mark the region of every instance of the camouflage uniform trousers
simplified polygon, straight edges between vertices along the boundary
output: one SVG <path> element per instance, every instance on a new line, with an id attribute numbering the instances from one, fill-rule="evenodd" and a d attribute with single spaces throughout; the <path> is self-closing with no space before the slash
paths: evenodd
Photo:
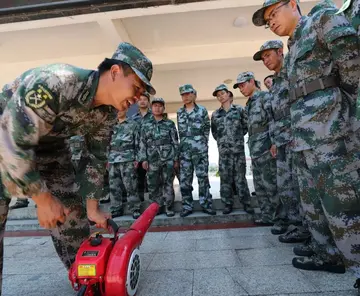
<path id="1" fill-rule="evenodd" d="M 68 269 L 74 261 L 77 252 L 82 242 L 90 236 L 89 224 L 87 219 L 86 212 L 82 199 L 77 193 L 74 170 L 70 159 L 65 150 L 59 151 L 45 157 L 38 152 L 36 156 L 38 170 L 42 178 L 46 183 L 52 195 L 59 199 L 64 205 L 70 209 L 71 213 L 67 218 L 65 223 L 58 227 L 50 230 L 55 249 L 64 265 Z M 2 278 L 3 256 L 3 242 L 10 198 L 5 196 L 1 188 L 0 205 L 0 248 L 1 280 Z"/>
<path id="2" fill-rule="evenodd" d="M 147 180 L 146 176 L 147 172 L 142 167 L 142 162 L 140 162 L 137 169 L 137 173 L 138 191 L 139 197 L 141 201 L 144 201 L 144 196 L 145 192 L 148 192 L 147 184 Z"/>
<path id="3" fill-rule="evenodd" d="M 219 163 L 220 185 L 220 192 L 221 198 L 223 203 L 227 205 L 234 205 L 234 195 L 238 192 L 241 203 L 245 205 L 250 205 L 250 194 L 247 182 L 246 175 L 246 164 L 245 155 L 242 153 L 233 154 L 231 153 L 219 153 Z M 236 192 L 233 191 L 233 184 L 235 184 Z"/>
<path id="4" fill-rule="evenodd" d="M 331 143 L 309 150 L 296 152 L 296 159 L 301 201 L 307 226 L 312 235 L 314 252 L 325 262 L 337 262 L 344 260 L 346 267 L 354 272 L 360 279 L 360 161 L 359 157 L 360 145 L 360 130 L 353 134 Z"/>
<path id="5" fill-rule="evenodd" d="M 159 206 L 163 206 L 165 201 L 165 206 L 169 208 L 173 207 L 174 199 L 175 199 L 174 192 L 173 184 L 174 178 L 174 160 L 160 161 L 162 160 L 157 160 L 149 162 L 149 167 L 147 173 L 147 183 L 149 194 L 149 199 L 153 202 L 159 203 Z"/>
<path id="6" fill-rule="evenodd" d="M 291 149 L 289 145 L 283 145 L 277 148 L 276 162 L 277 172 L 277 195 L 279 199 L 279 205 L 276 220 L 278 219 L 283 224 L 293 224 L 298 225 L 302 223 L 302 219 L 300 205 L 300 195 L 298 182 L 296 172 L 296 168 L 294 164 L 294 159 L 293 155 L 294 153 Z"/>
<path id="7" fill-rule="evenodd" d="M 117 163 L 111 163 L 110 166 L 109 176 L 110 190 L 110 197 L 112 205 L 111 207 L 111 211 L 118 211 L 123 209 L 123 195 L 122 188 L 126 189 L 127 195 L 127 199 L 128 203 L 129 211 L 140 210 L 140 200 L 138 195 L 137 186 L 136 173 L 136 169 L 133 160 L 129 162 Z"/>
<path id="8" fill-rule="evenodd" d="M 185 157 L 180 157 L 180 189 L 181 191 L 183 208 L 189 210 L 193 210 L 193 195 L 192 197 L 193 186 L 192 188 L 194 169 L 198 180 L 199 190 L 199 201 L 200 205 L 204 208 L 212 208 L 212 196 L 210 193 L 210 185 L 208 175 L 208 169 L 209 163 L 207 154 L 203 155 L 193 155 Z"/>
<path id="9" fill-rule="evenodd" d="M 260 205 L 262 220 L 265 222 L 273 222 L 278 205 L 279 204 L 277 195 L 276 176 L 276 160 L 271 156 L 270 152 L 266 152 L 266 153 L 259 157 L 252 160 L 253 172 L 254 184 L 256 195 Z"/>

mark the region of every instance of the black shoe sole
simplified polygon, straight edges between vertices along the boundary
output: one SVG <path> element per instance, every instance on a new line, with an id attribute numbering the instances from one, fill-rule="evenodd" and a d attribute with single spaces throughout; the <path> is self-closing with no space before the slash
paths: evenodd
<path id="1" fill-rule="evenodd" d="M 301 243 L 305 242 L 308 238 L 309 237 L 303 238 L 296 238 L 286 239 L 281 236 L 279 236 L 278 239 L 281 243 Z"/>
<path id="2" fill-rule="evenodd" d="M 9 206 L 9 210 L 13 210 L 17 209 L 26 208 L 28 207 L 28 205 L 24 206 L 26 205 L 22 206 L 20 206 L 12 207 L 14 206 L 10 207 Z"/>
<path id="3" fill-rule="evenodd" d="M 293 252 L 296 256 L 303 257 L 310 257 L 315 254 L 313 251 L 304 251 L 298 250 L 295 248 L 293 248 Z"/>
<path id="4" fill-rule="evenodd" d="M 175 215 L 175 213 L 166 213 L 166 216 L 169 217 L 174 217 Z"/>
<path id="5" fill-rule="evenodd" d="M 345 267 L 346 266 L 340 265 L 334 265 L 326 264 L 322 266 L 318 266 L 309 264 L 302 264 L 297 262 L 296 258 L 293 258 L 292 263 L 293 266 L 298 269 L 314 271 L 325 271 L 333 273 L 343 274 L 346 272 Z"/>
<path id="6" fill-rule="evenodd" d="M 283 229 L 279 230 L 271 229 L 271 233 L 274 235 L 279 235 L 283 234 L 287 232 L 287 229 Z"/>

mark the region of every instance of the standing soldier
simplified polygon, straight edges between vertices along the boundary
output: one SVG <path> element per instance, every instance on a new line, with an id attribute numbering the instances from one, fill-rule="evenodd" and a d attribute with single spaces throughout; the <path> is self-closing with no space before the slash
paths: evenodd
<path id="1" fill-rule="evenodd" d="M 195 103 L 197 93 L 191 84 L 186 84 L 179 87 L 179 90 L 184 106 L 177 111 L 177 120 L 180 139 L 180 186 L 183 202 L 183 209 L 180 216 L 185 217 L 191 214 L 193 210 L 193 203 L 192 188 L 194 169 L 198 180 L 199 188 L 199 202 L 205 213 L 216 216 L 216 212 L 212 208 L 212 197 L 210 193 L 210 185 L 208 175 L 208 168 L 209 164 L 208 157 L 208 145 L 210 129 L 210 122 L 207 110 L 202 106 Z"/>
<path id="2" fill-rule="evenodd" d="M 276 182 L 276 161 L 270 154 L 271 141 L 269 133 L 269 126 L 270 120 L 269 115 L 266 110 L 266 106 L 271 98 L 270 92 L 260 91 L 260 84 L 255 78 L 253 72 L 243 72 L 238 75 L 236 84 L 234 84 L 234 89 L 238 88 L 243 95 L 248 98 L 246 105 L 246 111 L 248 118 L 249 148 L 252 160 L 254 181 L 256 195 L 260 203 L 261 211 L 261 219 L 254 221 L 258 225 L 262 225 L 266 226 L 273 225 L 273 221 L 278 205 Z"/>
<path id="3" fill-rule="evenodd" d="M 271 154 L 276 159 L 277 173 L 277 190 L 280 206 L 275 224 L 271 231 L 274 234 L 281 234 L 286 232 L 288 225 L 296 225 L 300 227 L 291 229 L 287 236 L 279 236 L 280 242 L 303 242 L 311 235 L 301 227 L 302 221 L 300 214 L 300 200 L 296 169 L 293 163 L 293 153 L 291 149 L 291 124 L 289 100 L 290 102 L 289 89 L 283 52 L 283 42 L 280 40 L 271 40 L 262 45 L 259 51 L 252 57 L 256 61 L 262 60 L 264 64 L 270 71 L 274 71 L 273 85 L 271 91 L 272 99 L 269 103 L 269 114 L 271 114 L 272 120 L 270 124 L 270 134 L 272 141 Z"/>
<path id="4" fill-rule="evenodd" d="M 151 102 L 153 118 L 145 122 L 141 128 L 140 144 L 139 159 L 142 163 L 143 168 L 147 171 L 147 177 L 150 199 L 158 203 L 160 207 L 159 214 L 164 212 L 164 199 L 165 201 L 165 212 L 168 217 L 174 216 L 173 205 L 175 196 L 173 188 L 174 170 L 179 167 L 178 154 L 178 134 L 174 122 L 168 119 L 164 119 L 165 101 L 161 98 L 154 98 Z"/>
<path id="5" fill-rule="evenodd" d="M 234 197 L 235 193 L 232 188 L 232 184 L 235 184 L 236 191 L 239 194 L 240 200 L 244 207 L 244 210 L 248 213 L 253 214 L 254 212 L 250 204 L 251 199 L 246 177 L 246 163 L 244 145 L 244 137 L 247 132 L 247 118 L 244 109 L 240 106 L 232 105 L 232 92 L 230 92 L 225 84 L 220 84 L 213 93 L 222 106 L 212 114 L 211 121 L 211 129 L 213 137 L 217 142 L 219 154 L 219 158 L 220 190 L 222 201 L 225 205 L 223 214 L 227 214 L 231 213 L 233 209 Z"/>
<path id="6" fill-rule="evenodd" d="M 97 227 L 107 228 L 107 219 L 111 216 L 99 210 L 98 199 L 101 197 L 108 145 L 112 128 L 116 121 L 115 109 L 126 110 L 146 90 L 155 93 L 150 81 L 152 74 L 152 64 L 142 52 L 130 44 L 125 42 L 120 44 L 111 59 L 105 58 L 96 71 L 78 68 L 67 64 L 53 64 L 29 70 L 20 76 L 18 88 L 8 100 L 0 121 L 0 161 L 2 181 L 6 192 L 0 199 L 0 269 L 2 273 L 3 249 L 3 241 L 10 196 L 32 197 L 37 206 L 37 214 L 40 226 L 49 229 L 58 255 L 67 269 L 73 263 L 80 244 L 89 236 L 89 228 L 88 219 L 96 223 Z M 75 177 L 67 140 L 76 134 L 84 136 L 89 157 L 80 174 L 79 187 L 75 186 Z M 59 222 L 62 227 L 57 227 Z"/>
<path id="7" fill-rule="evenodd" d="M 337 14 L 334 8 L 323 8 L 310 16 L 302 16 L 295 0 L 286 1 L 266 0 L 262 8 L 253 15 L 253 23 L 258 26 L 267 25 L 273 33 L 279 36 L 288 36 L 289 56 L 287 66 L 287 73 L 290 86 L 290 110 L 294 152 L 296 163 L 302 204 L 309 229 L 320 250 L 310 257 L 295 257 L 292 263 L 296 268 L 310 270 L 323 270 L 339 273 L 345 272 L 339 254 L 339 249 L 348 268 L 356 273 L 357 278 L 360 278 L 360 205 L 359 201 L 360 191 L 359 169 L 360 165 L 360 122 L 354 121 L 359 78 L 359 43 L 357 33 L 343 15 Z"/>
<path id="8" fill-rule="evenodd" d="M 118 124 L 114 127 L 114 131 L 110 145 L 110 148 L 108 160 L 110 165 L 109 175 L 110 193 L 110 198 L 112 203 L 111 210 L 112 217 L 117 217 L 122 216 L 124 211 L 123 204 L 123 195 L 122 188 L 125 188 L 127 195 L 128 206 L 134 219 L 137 219 L 140 215 L 140 201 L 138 195 L 136 178 L 137 156 L 138 124 L 133 120 L 126 117 L 126 111 L 118 111 Z"/>
<path id="9" fill-rule="evenodd" d="M 150 94 L 146 92 L 141 95 L 139 100 L 137 104 L 138 104 L 139 109 L 137 113 L 135 113 L 132 117 L 133 120 L 138 123 L 139 127 L 139 131 L 141 130 L 141 126 L 147 121 L 153 117 L 151 112 L 150 105 Z M 139 162 L 137 170 L 138 190 L 139 197 L 141 201 L 144 201 L 144 192 L 148 192 L 146 176 L 146 170 L 143 169 L 142 164 L 143 163 Z M 137 150 L 139 150 L 139 147 L 137 147 Z M 140 143 L 138 140 L 138 144 Z"/>

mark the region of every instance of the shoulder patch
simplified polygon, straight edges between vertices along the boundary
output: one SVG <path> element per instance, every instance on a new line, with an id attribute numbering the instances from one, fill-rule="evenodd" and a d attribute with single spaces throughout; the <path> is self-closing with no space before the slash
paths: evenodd
<path id="1" fill-rule="evenodd" d="M 25 101 L 26 105 L 32 108 L 37 109 L 44 107 L 48 102 L 48 100 L 53 100 L 53 96 L 49 90 L 42 85 L 35 85 L 33 89 L 27 92 L 25 96 Z"/>

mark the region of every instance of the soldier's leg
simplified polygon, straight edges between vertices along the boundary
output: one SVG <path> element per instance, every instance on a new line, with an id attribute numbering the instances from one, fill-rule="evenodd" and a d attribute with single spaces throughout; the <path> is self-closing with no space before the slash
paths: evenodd
<path id="1" fill-rule="evenodd" d="M 121 215 L 124 209 L 123 208 L 123 201 L 121 188 L 121 184 L 123 181 L 121 178 L 121 170 L 120 168 L 121 164 L 119 163 L 111 163 L 110 166 L 109 174 L 110 192 L 111 208 L 110 209 L 113 214 L 116 214 Z"/>
<path id="2" fill-rule="evenodd" d="M 198 180 L 199 188 L 199 202 L 203 209 L 211 209 L 212 207 L 212 196 L 210 193 L 210 186 L 208 174 L 208 168 L 209 164 L 208 159 L 208 155 L 206 154 L 204 155 L 197 155 L 193 158 L 194 160 L 194 166 L 196 175 Z"/>
<path id="3" fill-rule="evenodd" d="M 144 201 L 144 195 L 146 191 L 147 193 L 147 186 L 146 169 L 145 171 L 142 167 L 142 163 L 140 162 L 137 169 L 137 184 L 139 197 L 141 201 Z"/>
<path id="4" fill-rule="evenodd" d="M 164 162 L 162 168 L 163 190 L 164 198 L 166 206 L 166 215 L 170 217 L 175 215 L 175 212 L 172 210 L 175 198 L 173 186 L 174 174 L 174 160 Z"/>
<path id="5" fill-rule="evenodd" d="M 122 163 L 120 165 L 122 182 L 126 190 L 127 194 L 127 198 L 129 211 L 133 212 L 136 211 L 140 211 L 140 205 L 141 203 L 138 194 L 137 187 L 136 174 L 136 170 L 132 161 L 128 162 Z"/>
<path id="6" fill-rule="evenodd" d="M 297 152 L 293 155 L 296 159 L 297 173 L 300 191 L 300 196 L 304 217 L 305 220 L 312 237 L 312 250 L 314 251 L 315 255 L 309 259 L 303 258 L 294 258 L 293 265 L 298 268 L 314 265 L 316 265 L 320 267 L 327 263 L 330 267 L 333 265 L 340 265 L 341 261 L 340 253 L 334 241 L 325 215 L 321 203 L 321 193 L 317 187 L 316 182 L 312 173 L 308 166 L 303 152 Z"/>
<path id="7" fill-rule="evenodd" d="M 153 162 L 149 162 L 149 168 L 147 172 L 147 185 L 149 193 L 149 199 L 153 202 L 154 202 L 158 203 L 161 208 L 164 204 L 162 192 L 162 179 L 160 174 L 161 170 L 161 165 L 159 161 L 151 161 Z"/>
<path id="8" fill-rule="evenodd" d="M 193 198 L 192 194 L 193 186 L 192 188 L 193 178 L 194 168 L 192 160 L 188 159 L 181 158 L 180 161 L 180 187 L 182 198 L 183 209 L 185 210 L 192 211 L 193 207 Z"/>
<path id="9" fill-rule="evenodd" d="M 251 202 L 251 198 L 246 177 L 246 161 L 245 154 L 242 153 L 234 155 L 235 159 L 234 164 L 234 176 L 235 182 L 241 203 L 245 206 L 250 206 Z"/>
<path id="10" fill-rule="evenodd" d="M 232 209 L 234 201 L 232 186 L 234 178 L 233 171 L 233 162 L 232 155 L 225 153 L 221 153 L 219 156 L 219 164 L 220 186 L 220 193 L 222 202 L 226 205 L 224 206 Z"/>
<path id="11" fill-rule="evenodd" d="M 75 259 L 76 254 L 80 245 L 90 234 L 89 225 L 86 214 L 86 210 L 81 197 L 77 194 L 74 171 L 70 160 L 70 156 L 64 151 L 58 151 L 51 156 L 43 157 L 37 154 L 38 169 L 42 178 L 44 179 L 53 196 L 57 197 L 65 206 L 69 208 L 71 212 L 63 225 L 54 229 L 50 230 L 50 232 L 55 248 L 61 260 L 67 269 L 71 266 Z"/>

